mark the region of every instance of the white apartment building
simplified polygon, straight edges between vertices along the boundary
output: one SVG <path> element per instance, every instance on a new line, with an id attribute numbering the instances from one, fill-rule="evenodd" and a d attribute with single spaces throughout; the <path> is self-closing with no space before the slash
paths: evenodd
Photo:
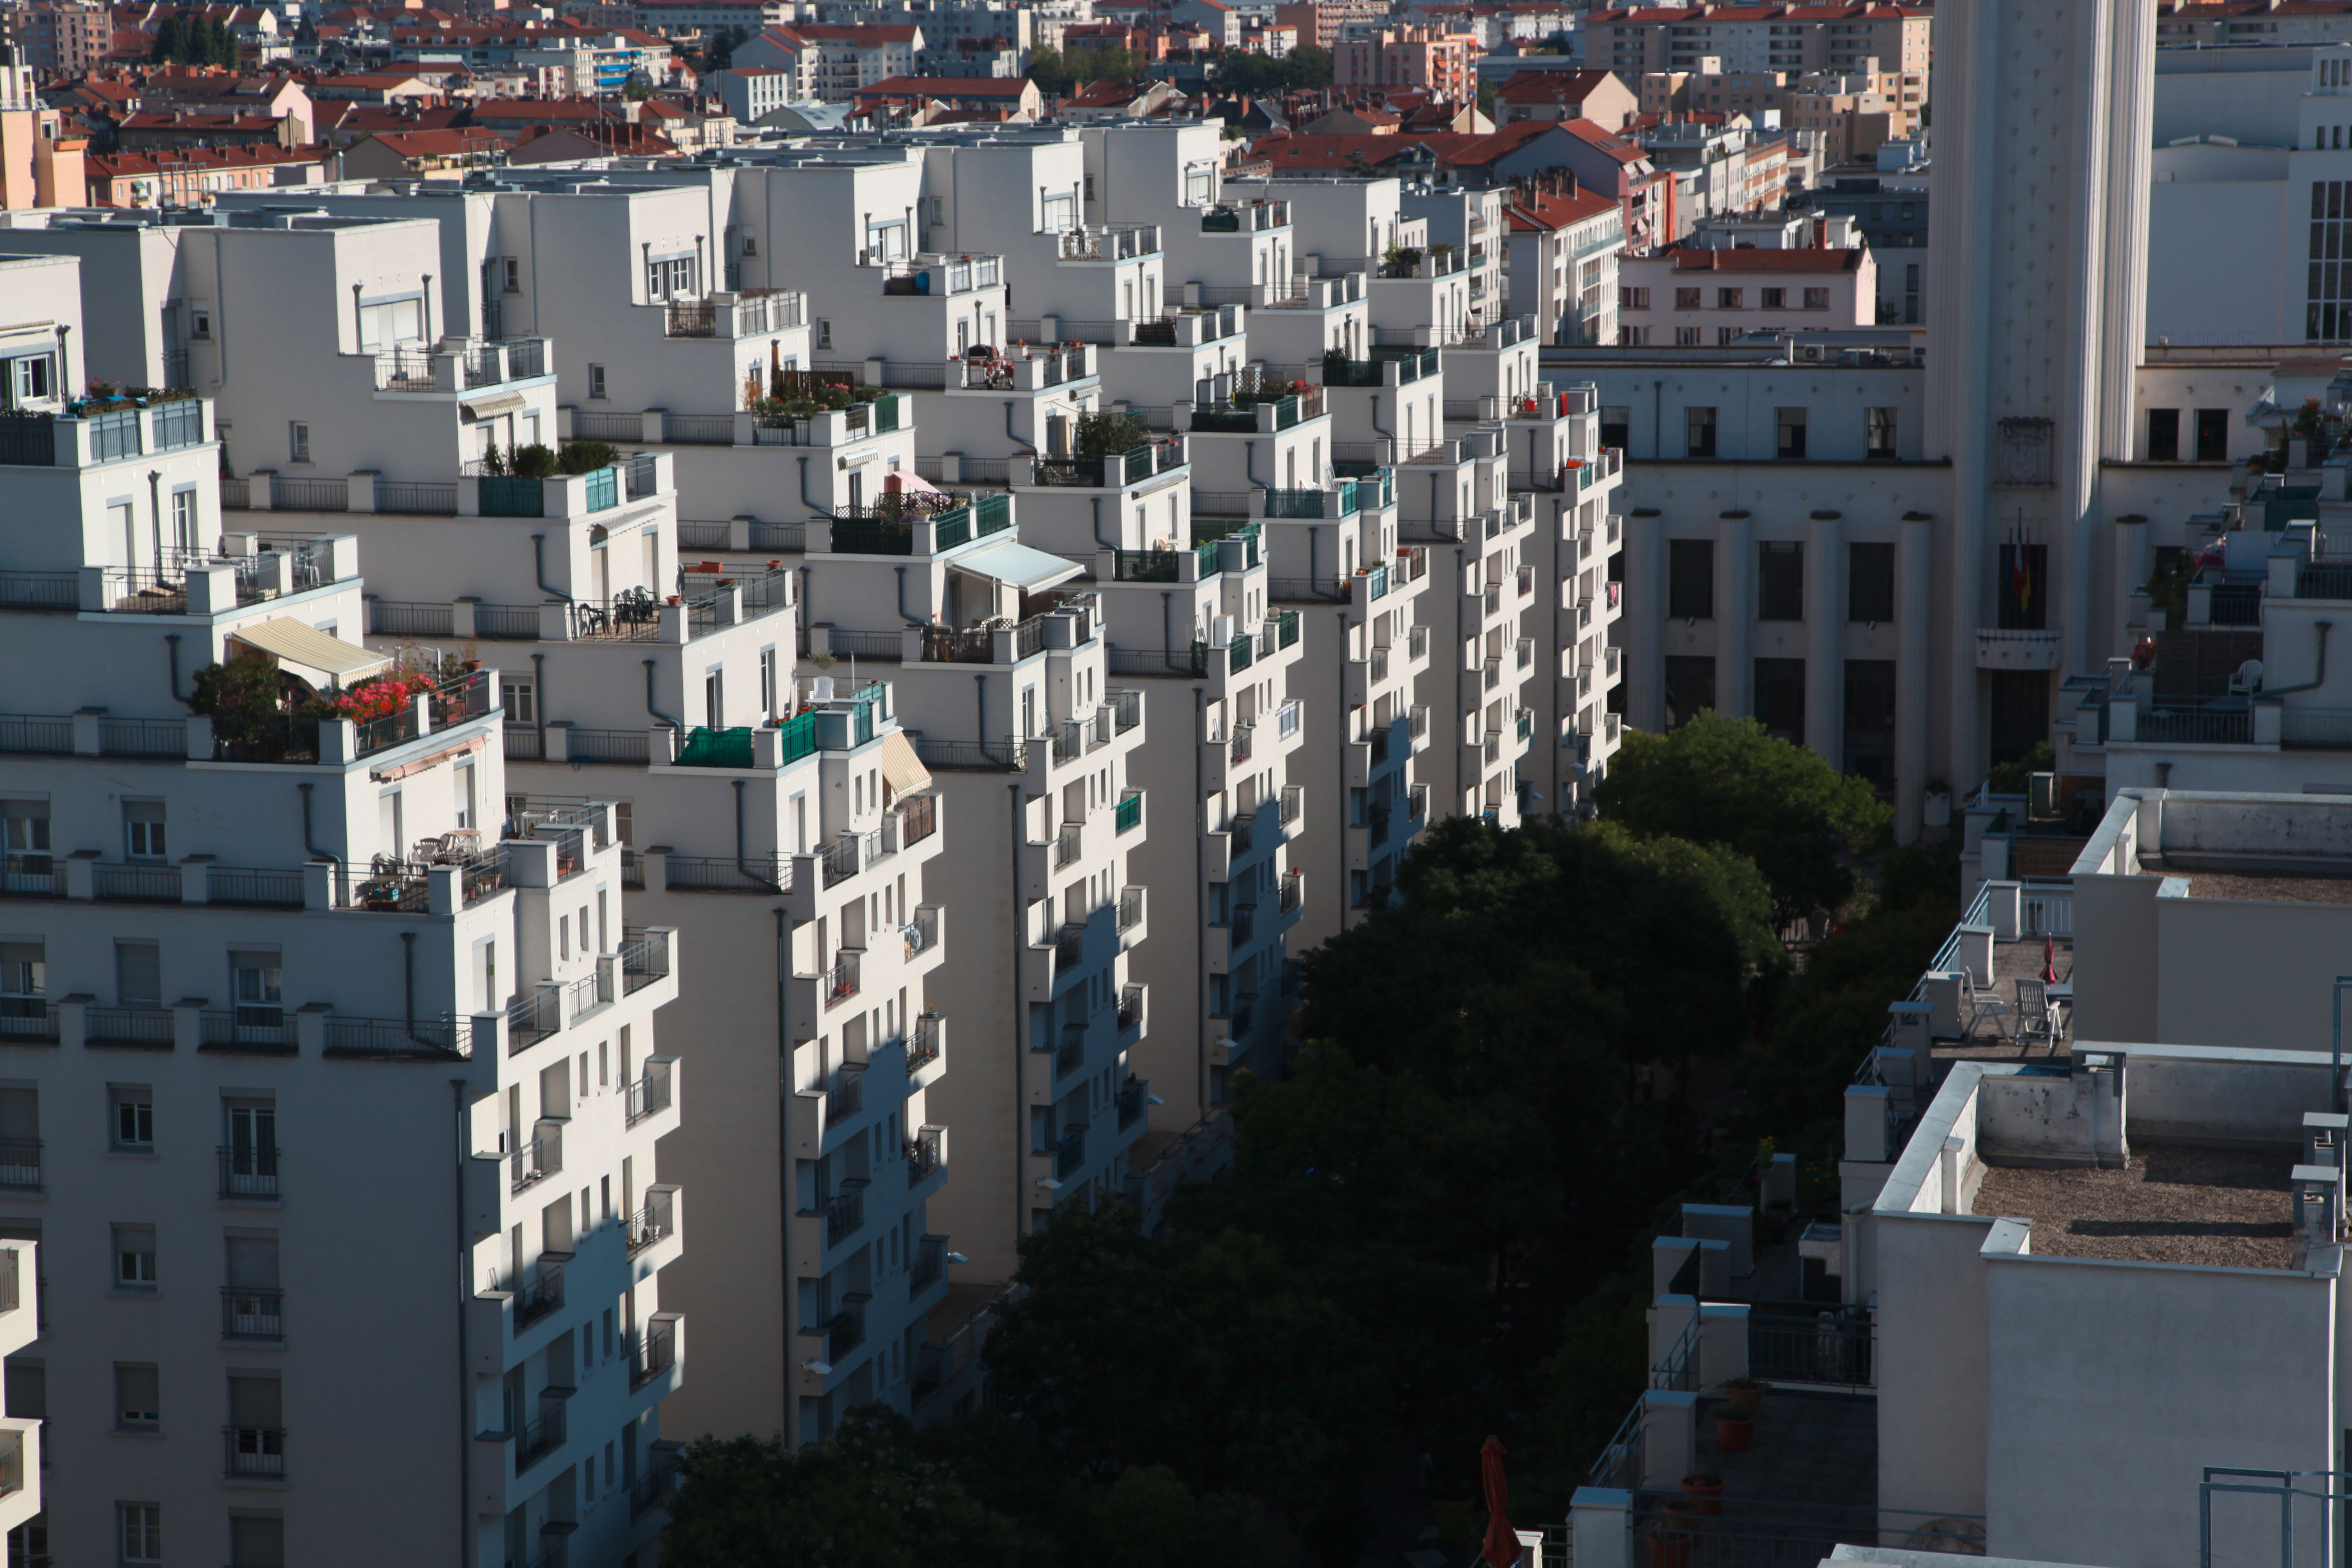
<path id="1" fill-rule="evenodd" d="M 1590 68 L 1608 68 L 1630 84 L 1650 72 L 1696 70 L 1702 59 L 1714 56 L 1726 72 L 1852 70 L 1875 57 L 1881 69 L 1926 74 L 1933 55 L 1930 11 L 1882 4 L 1717 5 L 1701 2 L 1684 5 L 1633 5 L 1591 12 L 1583 21 L 1584 64 Z"/>
<path id="2" fill-rule="evenodd" d="M 1843 247 L 1705 247 L 1687 246 L 1646 256 L 1619 258 L 1618 343 L 1630 347 L 1728 346 L 1753 332 L 1814 331 L 1866 329 L 1876 321 L 1877 285 L 1875 260 L 1867 247 L 1857 244 Z M 1803 456 L 1801 446 L 1789 456 Z"/>
<path id="3" fill-rule="evenodd" d="M 420 658 L 407 705 L 363 719 L 186 707 L 200 671 L 245 651 L 269 658 L 285 690 L 333 693 L 395 664 L 362 643 L 366 588 L 358 538 L 225 509 L 218 403 L 186 396 L 9 415 L 1 455 L 17 523 L 0 565 L 5 628 L 44 669 L 43 707 L 5 721 L 6 942 L 0 1047 L 12 1054 L 7 1237 L 41 1245 L 34 1299 L 55 1320 L 10 1352 L 11 1432 L 17 1402 L 84 1413 L 48 1463 L 34 1552 L 68 1561 L 267 1563 L 348 1552 L 356 1538 L 392 1561 L 623 1562 L 654 1541 L 669 1464 L 657 1406 L 682 1381 L 685 1326 L 659 1283 L 682 1249 L 683 1205 L 656 1176 L 655 1142 L 677 1127 L 678 1073 L 653 1023 L 677 986 L 673 932 L 632 925 L 613 807 L 598 801 L 525 820 L 506 817 L 499 671 Z M 82 384 L 79 263 L 54 256 L 7 262 L 18 297 L 39 304 L 61 390 Z M 369 1487 L 387 1444 L 448 1457 L 425 1490 Z M 332 389 L 337 328 L 319 321 L 305 384 Z M 281 273 L 280 307 L 300 321 L 303 289 Z"/>

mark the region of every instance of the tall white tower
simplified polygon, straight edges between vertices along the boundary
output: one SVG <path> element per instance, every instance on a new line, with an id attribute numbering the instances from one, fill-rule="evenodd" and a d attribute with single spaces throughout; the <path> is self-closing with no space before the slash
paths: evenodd
<path id="1" fill-rule="evenodd" d="M 2062 673 L 2092 667 L 2119 635 L 2095 578 L 2109 557 L 2098 538 L 2112 523 L 2100 502 L 2100 462 L 2128 457 L 2134 376 L 2143 342 L 2156 0 L 1942 0 L 1935 17 L 1934 246 L 1931 253 L 1928 449 L 1953 463 L 1953 507 L 1937 552 L 1946 569 L 1949 703 L 1944 763 L 1955 783 L 1979 778 L 1995 735 L 2046 734 L 2052 692 Z M 2045 634 L 1983 640 L 1977 627 Z"/>

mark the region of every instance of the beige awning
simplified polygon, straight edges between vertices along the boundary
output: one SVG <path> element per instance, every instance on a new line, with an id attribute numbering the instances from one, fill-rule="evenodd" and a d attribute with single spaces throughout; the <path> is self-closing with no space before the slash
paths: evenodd
<path id="1" fill-rule="evenodd" d="M 991 545 L 966 554 L 950 558 L 949 563 L 952 568 L 1016 587 L 1024 593 L 1034 594 L 1081 575 L 1086 569 L 1078 563 L 1010 540 Z"/>
<path id="2" fill-rule="evenodd" d="M 881 756 L 881 767 L 885 782 L 894 797 L 900 797 L 929 788 L 933 780 L 903 731 L 894 729 L 886 732 Z"/>
<path id="3" fill-rule="evenodd" d="M 526 407 L 528 400 L 520 394 L 508 393 L 476 401 L 464 403 L 462 406 L 467 417 L 478 420 L 486 417 Z"/>
<path id="4" fill-rule="evenodd" d="M 294 672 L 313 679 L 314 684 L 339 682 L 385 668 L 394 661 L 386 656 L 309 626 L 294 619 L 281 616 L 239 627 L 229 634 L 232 639 L 278 657 L 283 666 L 295 666 Z"/>

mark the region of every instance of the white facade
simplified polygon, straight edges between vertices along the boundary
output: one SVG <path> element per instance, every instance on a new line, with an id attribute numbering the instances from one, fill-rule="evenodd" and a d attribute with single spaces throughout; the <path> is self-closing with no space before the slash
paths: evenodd
<path id="1" fill-rule="evenodd" d="M 357 537 L 223 511 L 218 405 L 185 398 L 11 422 L 6 485 L 19 521 L 5 556 L 5 634 L 48 671 L 41 699 L 62 716 L 14 719 L 8 735 L 5 1049 L 14 1058 L 8 1236 L 42 1243 L 48 1327 L 11 1352 L 11 1394 L 86 1412 L 47 1475 L 45 1550 L 64 1561 L 177 1554 L 253 1563 L 347 1551 L 355 1531 L 399 1561 L 537 1561 L 551 1552 L 614 1563 L 654 1538 L 667 1462 L 656 1407 L 682 1379 L 685 1327 L 658 1282 L 683 1247 L 683 1198 L 655 1179 L 654 1142 L 677 1126 L 676 1074 L 652 1018 L 675 994 L 679 953 L 669 931 L 631 925 L 612 809 L 597 803 L 525 820 L 506 816 L 499 672 L 445 665 L 432 689 L 383 718 L 220 721 L 185 710 L 182 684 L 240 647 L 273 654 L 281 675 L 323 690 L 387 666 L 362 646 L 365 587 Z M 367 1485 L 390 1444 L 447 1458 L 397 1494 Z M 70 290 L 56 310 L 62 341 L 79 315 Z"/>

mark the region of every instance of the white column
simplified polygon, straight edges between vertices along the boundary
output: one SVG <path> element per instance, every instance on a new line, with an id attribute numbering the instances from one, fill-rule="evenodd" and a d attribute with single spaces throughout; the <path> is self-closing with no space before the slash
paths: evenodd
<path id="1" fill-rule="evenodd" d="M 1627 722 L 1652 734 L 1662 732 L 1665 723 L 1664 690 L 1664 633 L 1667 605 L 1666 550 L 1664 519 L 1653 509 L 1643 508 L 1626 516 L 1626 591 L 1632 599 L 1621 622 L 1630 644 L 1624 656 L 1630 662 Z"/>
<path id="2" fill-rule="evenodd" d="M 1846 619 L 1843 588 L 1845 577 L 1842 521 L 1839 512 L 1816 510 L 1809 522 L 1805 561 L 1806 690 L 1805 734 L 1807 744 L 1837 769 L 1843 769 L 1843 633 Z"/>

